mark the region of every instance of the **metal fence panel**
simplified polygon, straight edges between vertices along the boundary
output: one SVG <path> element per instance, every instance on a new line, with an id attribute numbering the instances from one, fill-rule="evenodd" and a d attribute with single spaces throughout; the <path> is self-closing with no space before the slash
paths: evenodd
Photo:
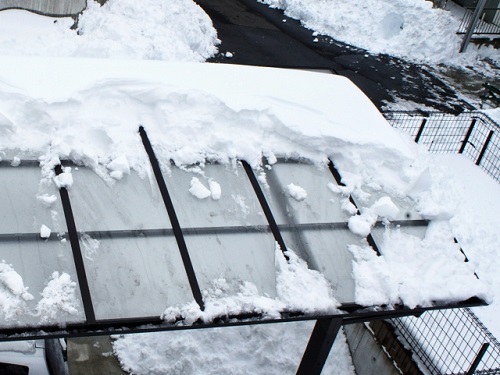
<path id="1" fill-rule="evenodd" d="M 410 134 L 417 143 L 425 145 L 431 153 L 462 153 L 471 159 L 496 180 L 500 183 L 500 126 L 482 112 L 476 111 L 464 112 L 458 115 L 436 112 L 421 113 L 423 112 L 394 111 L 383 114 L 392 126 Z"/>
<path id="2" fill-rule="evenodd" d="M 470 373 L 479 374 L 500 374 L 500 344 L 468 307 L 463 309 L 441 310 L 430 311 L 423 314 L 419 317 L 406 317 L 390 320 L 397 332 L 431 374 L 468 374 L 474 362 L 484 344 L 488 344 L 485 353 L 480 359 L 476 369 Z"/>

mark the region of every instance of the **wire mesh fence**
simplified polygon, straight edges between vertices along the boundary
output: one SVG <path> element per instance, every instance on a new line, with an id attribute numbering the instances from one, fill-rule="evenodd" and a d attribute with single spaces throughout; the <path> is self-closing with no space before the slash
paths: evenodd
<path id="1" fill-rule="evenodd" d="M 385 117 L 392 126 L 410 134 L 417 143 L 425 145 L 431 153 L 462 153 L 468 157 L 500 183 L 500 126 L 482 112 L 475 111 L 465 112 L 458 115 L 436 112 L 423 113 L 419 112 L 396 111 L 383 113 Z"/>
<path id="2" fill-rule="evenodd" d="M 486 7 L 483 11 L 473 33 L 475 35 L 500 35 L 500 7 Z M 466 8 L 464 16 L 458 30 L 457 29 L 457 34 L 465 34 L 473 16 L 475 8 Z"/>
<path id="3" fill-rule="evenodd" d="M 468 307 L 463 309 L 440 310 L 425 312 L 419 317 L 405 317 L 391 320 L 392 325 L 396 328 L 396 332 L 411 349 L 418 360 L 432 374 L 500 374 L 500 344 Z"/>

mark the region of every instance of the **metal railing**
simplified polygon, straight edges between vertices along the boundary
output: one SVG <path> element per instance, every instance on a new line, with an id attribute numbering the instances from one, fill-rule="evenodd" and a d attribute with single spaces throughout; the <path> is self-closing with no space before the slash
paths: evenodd
<path id="1" fill-rule="evenodd" d="M 392 111 L 383 113 L 385 117 L 392 126 L 410 134 L 417 143 L 425 145 L 431 153 L 462 153 L 471 159 L 497 181 L 500 182 L 500 126 L 482 112 L 476 111 L 464 112 L 458 115 L 438 112 L 425 112 Z"/>
<path id="2" fill-rule="evenodd" d="M 419 362 L 432 374 L 500 374 L 500 344 L 468 307 L 463 309 L 439 310 L 425 312 L 419 317 L 406 317 L 390 320 L 400 338 L 404 344 L 409 346 Z"/>
<path id="3" fill-rule="evenodd" d="M 473 31 L 473 35 L 496 35 L 500 36 L 500 6 L 495 8 L 484 8 L 484 9 L 476 26 Z M 458 30 L 457 29 L 457 34 L 465 34 L 473 16 L 475 8 L 466 8 L 464 16 Z"/>

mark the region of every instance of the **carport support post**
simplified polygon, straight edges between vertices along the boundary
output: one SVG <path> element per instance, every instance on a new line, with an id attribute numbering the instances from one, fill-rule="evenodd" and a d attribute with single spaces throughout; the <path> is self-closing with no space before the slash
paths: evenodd
<path id="1" fill-rule="evenodd" d="M 481 15 L 486 4 L 487 0 L 479 0 L 466 31 L 465 35 L 460 48 L 460 53 L 465 52 L 474 32 L 480 16 Z"/>
<path id="2" fill-rule="evenodd" d="M 331 348 L 342 325 L 342 318 L 325 318 L 317 320 L 304 353 L 296 375 L 320 375 L 327 359 Z"/>

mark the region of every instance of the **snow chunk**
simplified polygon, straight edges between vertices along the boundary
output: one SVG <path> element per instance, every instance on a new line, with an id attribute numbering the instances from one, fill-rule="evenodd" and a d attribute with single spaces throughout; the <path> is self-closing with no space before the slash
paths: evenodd
<path id="1" fill-rule="evenodd" d="M 106 167 L 111 171 L 110 176 L 118 180 L 122 179 L 124 174 L 130 175 L 130 168 L 129 163 L 126 157 L 126 156 L 123 155 L 113 160 L 109 163 L 108 163 Z"/>
<path id="2" fill-rule="evenodd" d="M 21 161 L 19 157 L 15 156 L 12 161 L 10 165 L 13 167 L 18 167 L 21 163 Z"/>
<path id="3" fill-rule="evenodd" d="M 70 169 L 69 167 L 64 169 L 64 172 L 58 175 L 54 176 L 54 178 L 53 179 L 56 185 L 59 189 L 64 188 L 69 188 L 72 186 L 73 182 L 73 177 L 71 173 L 71 167 Z"/>
<path id="4" fill-rule="evenodd" d="M 390 197 L 386 196 L 376 201 L 370 208 L 372 212 L 380 217 L 390 220 L 394 220 L 399 212 L 399 208 L 394 204 Z"/>
<path id="5" fill-rule="evenodd" d="M 50 206 L 57 201 L 57 197 L 54 195 L 44 194 L 36 197 L 38 201 L 39 201 L 44 205 L 47 207 L 51 207 Z"/>
<path id="6" fill-rule="evenodd" d="M 16 296 L 21 296 L 25 300 L 29 300 L 33 299 L 33 296 L 27 292 L 28 288 L 24 286 L 22 278 L 11 266 L 6 264 L 2 262 L 0 265 L 0 281 L 12 294 Z"/>
<path id="7" fill-rule="evenodd" d="M 201 200 L 210 197 L 212 194 L 212 192 L 202 184 L 198 178 L 194 177 L 193 176 L 190 183 L 191 187 L 189 188 L 189 192 L 195 197 Z"/>
<path id="8" fill-rule="evenodd" d="M 76 297 L 76 282 L 72 281 L 70 275 L 64 272 L 60 274 L 56 271 L 52 273 L 51 278 L 47 285 L 41 293 L 42 298 L 36 305 L 37 315 L 40 315 L 40 323 L 54 322 L 62 315 L 74 315 L 78 314 L 78 309 L 79 303 Z"/>
<path id="9" fill-rule="evenodd" d="M 221 188 L 220 184 L 213 180 L 210 180 L 208 181 L 212 199 L 217 200 L 219 200 L 221 196 Z"/>
<path id="10" fill-rule="evenodd" d="M 46 239 L 50 237 L 51 233 L 51 229 L 45 225 L 42 225 L 40 229 L 40 237 L 44 239 Z"/>
<path id="11" fill-rule="evenodd" d="M 371 231 L 372 225 L 371 223 L 367 221 L 366 217 L 361 215 L 356 215 L 351 217 L 350 217 L 348 221 L 348 227 L 353 233 L 358 235 L 362 237 L 365 237 L 369 235 Z"/>
<path id="12" fill-rule="evenodd" d="M 291 183 L 285 188 L 287 189 L 287 193 L 293 198 L 298 201 L 301 201 L 307 198 L 307 194 L 306 190 L 299 186 L 292 183 Z"/>
<path id="13" fill-rule="evenodd" d="M 226 52 L 225 55 L 226 58 L 232 58 L 234 56 L 233 53 L 230 52 Z"/>

